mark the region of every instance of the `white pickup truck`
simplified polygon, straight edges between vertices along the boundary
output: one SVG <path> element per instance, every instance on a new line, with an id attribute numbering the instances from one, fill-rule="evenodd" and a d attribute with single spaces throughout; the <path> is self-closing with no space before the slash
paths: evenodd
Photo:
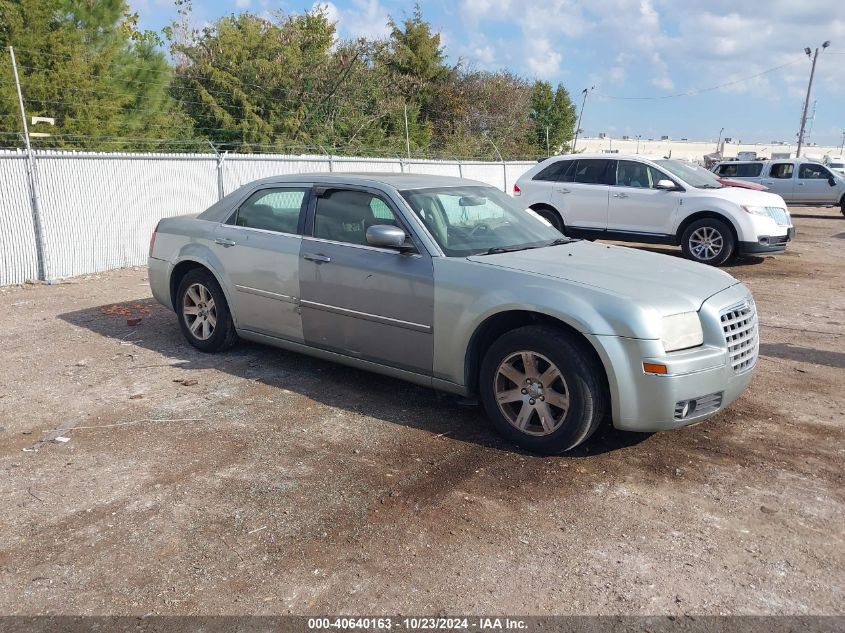
<path id="1" fill-rule="evenodd" d="M 762 161 L 725 161 L 716 165 L 714 172 L 718 177 L 746 180 L 764 185 L 771 192 L 779 195 L 789 204 L 811 206 L 839 206 L 845 216 L 845 175 L 836 171 L 831 167 L 809 159 L 779 159 Z"/>

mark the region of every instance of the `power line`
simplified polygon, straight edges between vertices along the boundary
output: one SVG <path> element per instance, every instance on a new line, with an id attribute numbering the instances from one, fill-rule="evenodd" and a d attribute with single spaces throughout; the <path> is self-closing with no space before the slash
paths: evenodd
<path id="1" fill-rule="evenodd" d="M 597 95 L 610 99 L 619 100 L 656 100 L 692 96 L 717 90 L 726 87 L 738 84 L 773 72 L 795 64 L 803 60 L 802 57 L 786 63 L 760 72 L 749 76 L 705 88 L 695 89 L 685 92 L 666 95 L 648 96 L 620 96 L 608 95 L 600 92 L 596 92 Z"/>

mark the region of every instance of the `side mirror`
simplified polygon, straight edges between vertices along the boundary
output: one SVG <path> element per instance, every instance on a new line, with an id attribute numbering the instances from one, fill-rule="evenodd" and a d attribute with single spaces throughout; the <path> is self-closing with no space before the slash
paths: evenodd
<path id="1" fill-rule="evenodd" d="M 375 225 L 368 228 L 366 232 L 366 237 L 367 243 L 373 246 L 385 248 L 394 248 L 404 250 L 410 249 L 406 243 L 407 236 L 402 229 L 391 225 Z"/>
<path id="2" fill-rule="evenodd" d="M 831 175 L 828 179 L 828 182 L 830 186 L 834 186 L 836 185 L 836 181 L 834 177 L 832 176 Z"/>
<path id="3" fill-rule="evenodd" d="M 674 182 L 668 179 L 660 179 L 655 185 L 655 189 L 671 191 L 677 188 Z"/>

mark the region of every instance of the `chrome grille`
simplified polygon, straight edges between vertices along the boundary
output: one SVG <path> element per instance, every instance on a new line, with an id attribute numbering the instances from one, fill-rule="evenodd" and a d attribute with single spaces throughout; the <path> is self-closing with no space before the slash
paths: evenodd
<path id="1" fill-rule="evenodd" d="M 727 344 L 731 364 L 735 372 L 741 373 L 755 367 L 759 348 L 758 323 L 756 308 L 753 299 L 749 299 L 739 304 L 722 311 L 720 317 L 722 327 Z"/>
<path id="2" fill-rule="evenodd" d="M 781 226 L 791 226 L 791 220 L 789 215 L 786 209 L 778 207 L 766 207 L 767 212 L 770 217 L 775 220 L 776 223 Z"/>

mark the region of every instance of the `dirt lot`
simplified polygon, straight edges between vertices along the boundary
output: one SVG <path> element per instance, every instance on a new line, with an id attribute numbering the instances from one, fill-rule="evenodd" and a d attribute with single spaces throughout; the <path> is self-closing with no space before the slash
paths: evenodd
<path id="1" fill-rule="evenodd" d="M 845 614 L 845 395 L 845 220 L 836 209 L 793 209 L 800 237 L 787 256 L 741 261 L 730 270 L 756 294 L 762 325 L 761 359 L 751 388 L 734 406 L 706 424 L 653 436 L 602 430 L 583 449 L 562 457 L 542 458 L 520 452 L 490 432 L 480 411 L 416 386 L 246 343 L 222 356 L 203 356 L 184 343 L 173 315 L 151 301 L 144 270 L 123 270 L 53 285 L 0 290 L 0 495 L 0 614 L 285 614 L 289 613 L 734 614 Z M 72 426 L 66 443 L 46 442 L 51 430 Z M 127 326 L 127 314 L 143 318 L 136 327 Z"/>

